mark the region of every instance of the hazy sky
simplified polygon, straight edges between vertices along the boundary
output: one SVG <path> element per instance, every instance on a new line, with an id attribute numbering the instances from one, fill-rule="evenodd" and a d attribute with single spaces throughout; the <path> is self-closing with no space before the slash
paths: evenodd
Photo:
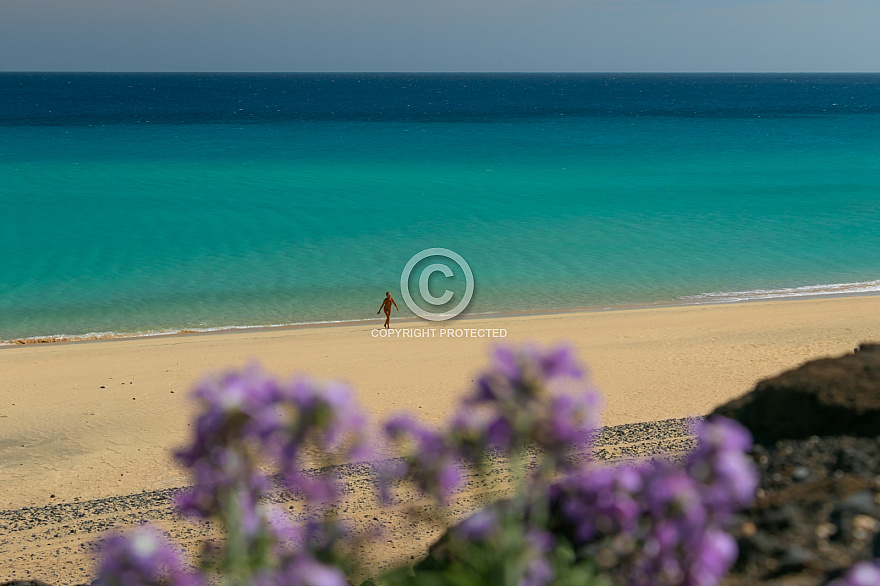
<path id="1" fill-rule="evenodd" d="M 752 71 L 880 71 L 880 0 L 0 0 L 0 70 L 145 71 Z"/>

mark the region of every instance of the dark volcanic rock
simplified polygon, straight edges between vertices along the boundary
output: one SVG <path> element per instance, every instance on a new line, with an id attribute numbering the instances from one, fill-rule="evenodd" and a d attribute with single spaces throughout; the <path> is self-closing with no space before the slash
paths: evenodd
<path id="1" fill-rule="evenodd" d="M 880 344 L 862 344 L 858 352 L 835 358 L 821 359 L 809 362 L 798 368 L 760 382 L 752 392 L 718 408 L 712 413 L 735 419 L 749 428 L 757 444 L 770 445 L 780 439 L 802 439 L 814 436 L 827 436 L 842 435 L 872 437 L 880 436 Z"/>
<path id="2" fill-rule="evenodd" d="M 755 504 L 742 514 L 732 530 L 741 550 L 733 571 L 724 582 L 725 586 L 764 584 L 818 586 L 844 574 L 857 561 L 874 559 L 880 552 L 880 344 L 864 344 L 854 353 L 837 358 L 817 360 L 759 383 L 752 392 L 717 409 L 714 413 L 736 419 L 751 430 L 756 442 L 752 455 L 760 471 L 760 486 Z"/>
<path id="3" fill-rule="evenodd" d="M 739 545 L 739 557 L 732 573 L 723 582 L 724 586 L 754 585 L 818 586 L 842 575 L 856 562 L 875 558 L 880 547 L 880 437 L 813 437 L 807 440 L 782 440 L 770 447 L 756 445 L 751 455 L 760 471 L 760 486 L 755 504 L 741 514 L 731 530 Z"/>

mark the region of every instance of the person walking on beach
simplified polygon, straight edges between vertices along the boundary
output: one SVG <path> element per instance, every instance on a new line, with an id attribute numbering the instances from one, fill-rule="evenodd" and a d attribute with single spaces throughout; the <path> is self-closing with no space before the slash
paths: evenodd
<path id="1" fill-rule="evenodd" d="M 394 300 L 391 296 L 390 292 L 386 292 L 386 297 L 383 301 L 379 311 L 377 311 L 377 315 L 384 310 L 386 317 L 384 328 L 390 328 L 390 321 L 391 309 L 392 303 L 399 312 L 399 308 Z"/>

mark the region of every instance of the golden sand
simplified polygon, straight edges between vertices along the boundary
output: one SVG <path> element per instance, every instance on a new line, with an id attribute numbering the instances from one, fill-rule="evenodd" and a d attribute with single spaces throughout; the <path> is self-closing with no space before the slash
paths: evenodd
<path id="1" fill-rule="evenodd" d="M 173 464 L 172 452 L 187 440 L 194 411 L 187 392 L 206 371 L 238 367 L 254 360 L 283 377 L 297 372 L 349 381 L 374 419 L 405 409 L 436 423 L 450 415 L 459 396 L 486 363 L 489 349 L 498 339 L 431 337 L 375 337 L 381 321 L 374 324 L 287 328 L 0 348 L 0 510 L 64 501 L 84 500 L 184 485 L 188 478 Z M 434 328 L 505 329 L 507 342 L 571 342 L 592 371 L 594 381 L 606 398 L 602 422 L 609 425 L 703 414 L 719 404 L 748 391 L 759 380 L 811 359 L 850 351 L 861 342 L 880 339 L 880 296 L 866 296 L 513 316 L 473 318 L 440 323 L 392 321 L 394 328 Z"/>

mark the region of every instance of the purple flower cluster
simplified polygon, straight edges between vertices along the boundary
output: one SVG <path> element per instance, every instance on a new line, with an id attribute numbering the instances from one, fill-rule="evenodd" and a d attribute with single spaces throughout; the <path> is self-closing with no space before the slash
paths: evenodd
<path id="1" fill-rule="evenodd" d="M 564 533 L 576 547 L 586 548 L 600 542 L 610 545 L 627 566 L 628 583 L 638 586 L 644 584 L 702 586 L 716 584 L 736 558 L 736 544 L 723 530 L 733 513 L 751 502 L 758 482 L 754 467 L 745 455 L 751 444 L 749 433 L 735 422 L 719 419 L 704 423 L 698 430 L 699 448 L 691 455 L 683 468 L 663 463 L 633 468 L 575 470 L 567 457 L 571 450 L 588 442 L 596 424 L 597 400 L 583 380 L 584 373 L 568 347 L 544 351 L 531 347 L 517 349 L 497 348 L 491 369 L 480 378 L 446 434 L 426 430 L 407 417 L 392 420 L 385 429 L 393 439 L 406 439 L 409 447 L 401 473 L 411 474 L 422 490 L 445 501 L 460 482 L 459 462 L 466 459 L 476 460 L 494 447 L 510 455 L 531 445 L 539 448 L 550 466 L 518 488 L 520 494 L 501 509 L 483 511 L 471 517 L 453 532 L 452 537 L 467 542 L 490 544 L 502 541 L 514 518 L 524 535 L 545 535 L 544 547 L 522 547 L 524 584 L 548 584 L 553 575 L 547 557 L 540 552 L 554 548 L 553 536 L 542 531 L 541 519 L 546 518 L 547 499 L 539 493 L 549 491 L 549 505 L 568 526 Z M 550 477 L 561 472 L 571 473 L 567 480 L 548 488 Z"/>
<path id="2" fill-rule="evenodd" d="M 161 584 L 172 586 L 200 586 L 203 582 L 199 576 L 186 570 L 177 551 L 174 550 L 156 529 L 144 525 L 127 535 L 116 535 L 109 538 L 102 546 L 103 558 L 96 584 L 100 586 L 157 586 Z"/>
<path id="3" fill-rule="evenodd" d="M 843 578 L 831 582 L 828 586 L 880 586 L 880 559 L 873 562 L 859 562 L 851 568 Z"/>
<path id="4" fill-rule="evenodd" d="M 252 527 L 256 504 L 269 484 L 258 468 L 265 457 L 277 462 L 288 487 L 293 491 L 304 494 L 313 501 L 328 501 L 335 496 L 334 478 L 303 475 L 306 452 L 321 454 L 341 453 L 348 457 L 362 456 L 366 446 L 363 433 L 364 419 L 357 409 L 347 388 L 338 384 L 319 385 L 303 378 L 283 385 L 254 367 L 241 373 L 233 372 L 221 378 L 204 381 L 196 389 L 195 395 L 205 407 L 196 424 L 196 434 L 191 446 L 178 454 L 179 460 L 193 471 L 196 481 L 194 489 L 182 497 L 180 504 L 183 510 L 201 516 L 212 515 L 229 503 L 219 502 L 225 494 L 234 493 L 233 501 L 245 527 Z"/>
<path id="5" fill-rule="evenodd" d="M 698 431 L 699 446 L 682 468 L 663 463 L 614 469 L 577 469 L 570 453 L 588 443 L 597 425 L 598 399 L 570 348 L 502 347 L 495 351 L 490 370 L 481 376 L 448 428 L 437 433 L 408 416 L 395 417 L 384 425 L 385 434 L 399 446 L 402 458 L 393 461 L 383 480 L 410 477 L 420 489 L 445 505 L 462 483 L 462 466 L 468 463 L 479 469 L 484 457 L 497 449 L 511 458 L 513 472 L 529 449 L 536 447 L 541 458 L 534 471 L 520 476 L 513 499 L 475 514 L 449 532 L 457 554 L 481 556 L 476 567 L 465 561 L 459 568 L 501 568 L 521 586 L 544 586 L 559 578 L 555 571 L 610 549 L 629 585 L 708 586 L 716 584 L 737 557 L 736 543 L 723 531 L 735 511 L 751 502 L 758 482 L 754 467 L 745 455 L 751 444 L 749 433 L 735 422 L 719 418 L 702 424 Z M 225 584 L 265 586 L 346 586 L 337 546 L 344 537 L 333 522 L 312 522 L 296 527 L 282 511 L 268 508 L 264 498 L 269 487 L 268 471 L 276 469 L 290 490 L 303 496 L 317 510 L 339 498 L 335 478 L 302 470 L 368 456 L 364 420 L 346 386 L 300 379 L 283 383 L 255 368 L 203 381 L 194 391 L 203 408 L 196 422 L 193 443 L 178 454 L 178 459 L 193 472 L 196 485 L 177 502 L 184 513 L 219 519 L 227 531 L 227 544 L 221 569 Z M 200 585 L 206 579 L 187 572 L 176 555 L 153 529 L 141 529 L 128 538 L 114 537 L 106 542 L 100 583 L 104 586 Z M 870 571 L 880 572 L 877 566 L 857 566 L 840 586 L 863 586 Z M 569 476 L 551 487 L 561 472 Z"/>
<path id="6" fill-rule="evenodd" d="M 432 431 L 421 425 L 411 417 L 405 415 L 396 417 L 386 423 L 385 430 L 389 438 L 396 442 L 403 452 L 404 465 L 386 468 L 383 481 L 385 485 L 394 477 L 401 477 L 413 472 L 418 487 L 425 493 L 432 496 L 442 503 L 446 503 L 450 495 L 454 493 L 461 483 L 461 467 L 459 463 L 460 452 L 454 442 L 440 434 Z"/>
<path id="7" fill-rule="evenodd" d="M 302 474 L 301 470 L 307 466 L 306 456 L 330 459 L 337 456 L 355 458 L 364 454 L 364 419 L 357 409 L 347 388 L 333 383 L 321 385 L 305 379 L 282 383 L 254 368 L 201 382 L 194 393 L 203 405 L 192 444 L 178 454 L 179 460 L 195 475 L 195 487 L 178 498 L 178 506 L 184 512 L 204 518 L 218 517 L 227 531 L 227 549 L 222 570 L 231 584 L 285 584 L 321 586 L 345 586 L 345 576 L 338 567 L 320 562 L 314 555 L 319 548 L 327 548 L 332 539 L 315 539 L 317 532 L 311 525 L 304 530 L 293 527 L 282 513 L 269 509 L 262 501 L 270 482 L 262 469 L 274 462 L 290 490 L 306 496 L 312 504 L 324 504 L 337 496 L 333 477 Z M 160 547 L 152 558 L 137 557 L 137 552 L 148 549 L 146 537 L 136 535 L 133 539 L 120 538 L 110 542 L 105 550 L 107 584 L 141 584 L 124 577 L 132 573 L 118 565 L 127 564 L 149 577 L 150 563 L 166 562 L 172 569 L 177 568 Z"/>
<path id="8" fill-rule="evenodd" d="M 737 556 L 736 542 L 723 530 L 732 514 L 752 501 L 757 485 L 757 476 L 753 465 L 744 452 L 752 445 L 748 432 L 734 421 L 718 418 L 703 423 L 698 430 L 699 447 L 689 458 L 684 469 L 665 463 L 608 470 L 584 471 L 570 477 L 551 490 L 551 497 L 555 506 L 571 526 L 568 531 L 573 542 L 581 546 L 607 539 L 626 544 L 623 553 L 630 558 L 628 583 L 635 585 L 707 586 L 716 584 L 725 575 Z"/>
<path id="9" fill-rule="evenodd" d="M 751 434 L 739 423 L 719 416 L 708 423 L 701 425 L 698 431 L 698 449 L 689 456 L 686 468 L 689 476 L 699 484 L 703 501 L 709 511 L 723 522 L 730 513 L 751 504 L 754 498 L 758 479 L 757 471 L 751 460 L 743 455 L 752 447 Z"/>
<path id="10" fill-rule="evenodd" d="M 514 348 L 500 347 L 494 353 L 492 368 L 478 379 L 476 387 L 466 398 L 448 430 L 441 432 L 431 431 L 407 415 L 394 418 L 385 425 L 386 435 L 402 447 L 403 463 L 385 470 L 386 480 L 412 475 L 421 490 L 445 504 L 461 483 L 461 463 L 465 461 L 477 462 L 492 449 L 499 449 L 506 454 L 514 454 L 530 445 L 540 449 L 547 461 L 545 472 L 565 468 L 567 457 L 573 448 L 584 446 L 597 426 L 598 397 L 583 381 L 584 372 L 569 347 L 561 347 L 545 351 L 535 347 Z"/>
<path id="11" fill-rule="evenodd" d="M 615 470 L 604 468 L 580 472 L 550 489 L 551 500 L 558 505 L 560 514 L 573 524 L 569 534 L 574 544 L 579 545 L 618 535 L 627 535 L 635 533 L 643 513 L 644 505 L 640 497 L 644 484 L 643 474 L 637 469 L 627 467 Z"/>
<path id="12" fill-rule="evenodd" d="M 562 346 L 546 351 L 533 346 L 519 349 L 500 347 L 495 350 L 491 370 L 480 377 L 473 392 L 465 398 L 463 406 L 453 424 L 453 432 L 474 448 L 482 451 L 493 446 L 509 454 L 531 444 L 541 449 L 557 467 L 564 467 L 567 455 L 573 447 L 584 446 L 597 426 L 599 397 L 583 379 L 585 372 L 577 361 L 571 348 Z"/>

